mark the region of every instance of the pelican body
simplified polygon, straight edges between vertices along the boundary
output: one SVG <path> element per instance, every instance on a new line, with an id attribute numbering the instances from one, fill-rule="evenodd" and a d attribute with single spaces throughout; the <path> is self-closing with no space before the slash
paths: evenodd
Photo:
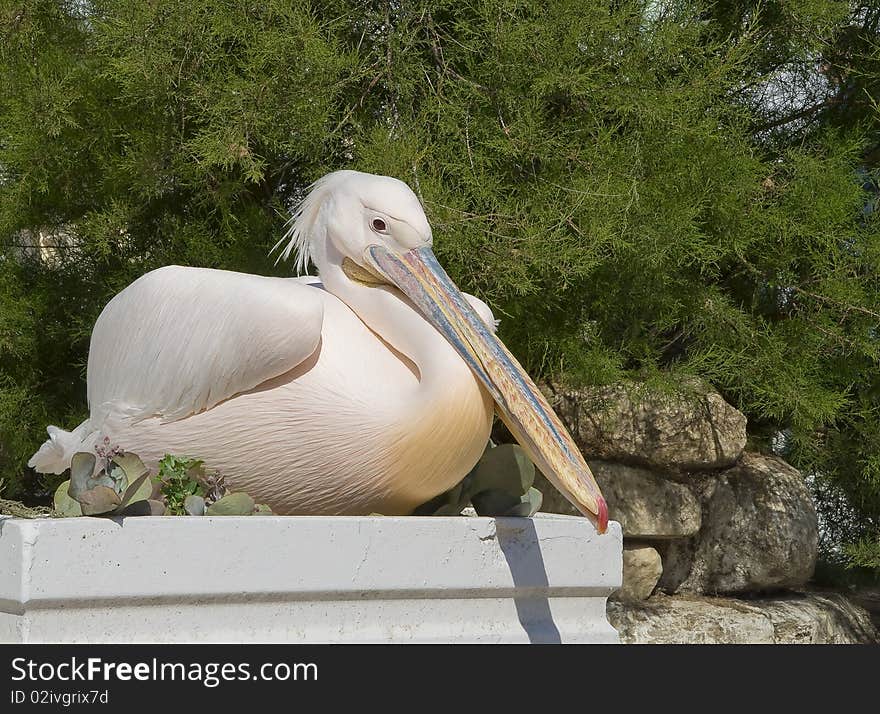
<path id="1" fill-rule="evenodd" d="M 318 269 L 318 277 L 274 278 L 210 269 L 170 266 L 147 273 L 114 297 L 99 316 L 92 334 L 87 374 L 90 417 L 70 433 L 50 425 L 49 438 L 28 463 L 40 472 L 63 473 L 76 451 L 91 450 L 103 438 L 140 456 L 153 469 L 166 452 L 203 459 L 207 468 L 222 473 L 232 490 L 243 490 L 281 514 L 403 514 L 458 483 L 482 455 L 496 410 L 538 466 L 579 509 L 605 530 L 608 511 L 586 463 L 544 397 L 495 335 L 493 314 L 483 302 L 458 290 L 432 255 L 432 231 L 414 192 L 395 178 L 339 170 L 316 182 L 296 213 L 291 228 L 277 246 L 285 260 L 296 250 L 301 271 L 311 260 Z"/>

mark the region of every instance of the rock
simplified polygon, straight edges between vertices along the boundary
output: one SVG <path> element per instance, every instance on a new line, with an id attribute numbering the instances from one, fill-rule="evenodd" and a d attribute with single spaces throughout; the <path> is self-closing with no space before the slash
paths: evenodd
<path id="1" fill-rule="evenodd" d="M 875 627 L 880 628 L 880 587 L 863 586 L 852 591 L 847 595 L 852 601 L 864 609 L 868 612 Z"/>
<path id="2" fill-rule="evenodd" d="M 669 470 L 694 470 L 723 468 L 736 462 L 746 445 L 746 417 L 705 385 L 691 385 L 693 389 L 674 396 L 660 396 L 640 393 L 634 386 L 616 385 L 602 389 L 556 390 L 551 387 L 545 388 L 552 405 L 569 429 L 581 449 L 588 455 Z"/>
<path id="3" fill-rule="evenodd" d="M 875 643 L 879 641 L 878 634 L 869 612 L 839 593 L 812 593 L 804 595 L 794 595 L 763 601 L 760 606 L 769 617 L 774 627 L 776 644 L 832 644 Z"/>
<path id="4" fill-rule="evenodd" d="M 700 503 L 687 486 L 670 481 L 645 469 L 593 459 L 589 463 L 608 505 L 610 518 L 621 523 L 625 537 L 645 539 L 682 538 L 699 532 L 701 521 Z M 543 493 L 542 511 L 578 515 L 578 511 L 538 472 L 534 485 Z"/>
<path id="5" fill-rule="evenodd" d="M 610 597 L 617 599 L 631 601 L 638 601 L 647 599 L 652 593 L 662 573 L 663 569 L 661 558 L 657 550 L 650 546 L 625 544 L 623 554 L 623 576 L 622 587 Z"/>
<path id="6" fill-rule="evenodd" d="M 712 597 L 678 597 L 656 596 L 643 602 L 608 601 L 607 611 L 609 621 L 618 630 L 623 644 L 849 644 L 878 642 L 878 636 L 867 613 L 838 594 L 797 593 L 786 597 L 749 601 Z"/>
<path id="7" fill-rule="evenodd" d="M 718 598 L 689 598 L 656 596 L 646 601 L 637 603 L 608 600 L 607 613 L 610 624 L 618 631 L 623 644 L 731 644 L 772 643 L 774 638 L 772 622 L 756 608 L 735 601 Z"/>
<path id="8" fill-rule="evenodd" d="M 694 538 L 667 543 L 661 553 L 665 566 L 659 587 L 668 593 L 745 593 L 797 588 L 806 583 L 813 574 L 818 550 L 818 528 L 816 512 L 809 492 L 800 473 L 779 458 L 747 453 L 736 466 L 720 474 L 699 476 L 691 484 L 702 505 L 702 527 Z"/>

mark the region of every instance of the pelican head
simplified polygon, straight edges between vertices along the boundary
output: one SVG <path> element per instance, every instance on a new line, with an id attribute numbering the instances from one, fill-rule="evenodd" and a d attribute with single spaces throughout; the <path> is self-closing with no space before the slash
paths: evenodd
<path id="1" fill-rule="evenodd" d="M 597 483 L 581 453 L 556 414 L 524 369 L 474 310 L 434 257 L 432 230 L 417 197 L 405 183 L 393 178 L 352 171 L 337 171 L 316 182 L 295 214 L 292 227 L 276 247 L 286 244 L 280 256 L 286 259 L 294 249 L 298 252 L 298 265 L 301 272 L 312 258 L 319 267 L 332 260 L 351 281 L 370 286 L 391 286 L 404 294 L 428 322 L 440 332 L 464 360 L 495 401 L 497 413 L 538 468 L 576 508 L 595 523 L 600 533 L 607 529 L 608 510 Z"/>

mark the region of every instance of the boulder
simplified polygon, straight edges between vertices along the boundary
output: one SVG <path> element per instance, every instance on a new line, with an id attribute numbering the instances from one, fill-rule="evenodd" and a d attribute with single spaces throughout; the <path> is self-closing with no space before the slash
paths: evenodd
<path id="1" fill-rule="evenodd" d="M 876 643 L 880 640 L 869 612 L 839 593 L 812 593 L 800 595 L 792 595 L 761 601 L 759 605 L 773 623 L 776 644 L 831 644 Z"/>
<path id="2" fill-rule="evenodd" d="M 742 600 L 713 597 L 655 596 L 644 602 L 609 601 L 607 607 L 608 620 L 617 629 L 623 643 L 630 644 L 840 644 L 877 643 L 878 635 L 866 612 L 839 594 L 809 593 L 797 593 L 770 599 Z"/>
<path id="3" fill-rule="evenodd" d="M 599 389 L 566 390 L 547 386 L 545 390 L 552 405 L 572 434 L 579 446 L 587 455 L 668 470 L 694 470 L 723 468 L 736 462 L 746 445 L 746 417 L 706 385 L 690 384 L 686 390 L 674 395 L 649 394 L 631 385 L 616 385 Z"/>
<path id="4" fill-rule="evenodd" d="M 683 538 L 695 534 L 700 530 L 701 514 L 699 502 L 687 486 L 670 481 L 645 469 L 596 459 L 591 459 L 589 464 L 608 504 L 610 519 L 620 522 L 625 538 L 652 539 Z M 535 485 L 543 494 L 542 510 L 546 512 L 581 515 L 541 474 L 536 474 Z"/>
<path id="5" fill-rule="evenodd" d="M 638 601 L 647 599 L 652 593 L 662 573 L 663 568 L 661 558 L 657 550 L 650 546 L 625 544 L 623 554 L 623 575 L 622 586 L 611 597 L 617 599 L 629 601 Z"/>
<path id="6" fill-rule="evenodd" d="M 637 603 L 608 600 L 607 615 L 610 623 L 618 631 L 622 644 L 734 644 L 771 643 L 775 640 L 772 622 L 758 609 L 736 601 L 717 598 L 697 598 L 665 597 L 661 595 Z"/>
<path id="7" fill-rule="evenodd" d="M 870 615 L 875 627 L 880 628 L 880 587 L 862 586 L 850 591 L 847 596 L 858 605 L 866 610 Z"/>
<path id="8" fill-rule="evenodd" d="M 659 588 L 668 593 L 752 593 L 797 588 L 806 583 L 813 574 L 818 550 L 818 528 L 816 511 L 809 492 L 800 473 L 779 458 L 747 453 L 736 466 L 719 474 L 697 476 L 690 485 L 702 504 L 702 523 L 699 533 L 691 538 L 667 543 L 661 553 L 665 565 Z"/>

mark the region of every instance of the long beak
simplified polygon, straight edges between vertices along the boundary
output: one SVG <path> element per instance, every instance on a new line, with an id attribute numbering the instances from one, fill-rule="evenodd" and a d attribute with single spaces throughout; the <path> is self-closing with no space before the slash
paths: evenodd
<path id="1" fill-rule="evenodd" d="M 572 438 L 543 395 L 513 356 L 476 313 L 440 265 L 429 248 L 416 248 L 399 255 L 378 244 L 367 248 L 364 258 L 368 267 L 399 288 L 446 338 L 467 363 L 495 400 L 499 416 L 538 468 L 575 507 L 593 521 L 601 534 L 607 529 L 608 515 L 607 505 L 587 464 Z"/>

